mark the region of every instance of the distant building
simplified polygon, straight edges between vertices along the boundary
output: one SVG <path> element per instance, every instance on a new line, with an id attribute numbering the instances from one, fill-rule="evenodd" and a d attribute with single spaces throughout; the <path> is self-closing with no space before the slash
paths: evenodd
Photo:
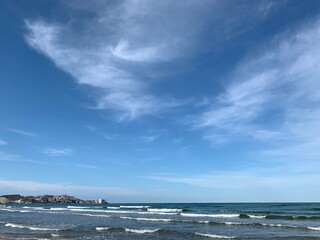
<path id="1" fill-rule="evenodd" d="M 97 202 L 98 204 L 102 204 L 106 203 L 106 200 L 104 199 L 98 199 Z"/>

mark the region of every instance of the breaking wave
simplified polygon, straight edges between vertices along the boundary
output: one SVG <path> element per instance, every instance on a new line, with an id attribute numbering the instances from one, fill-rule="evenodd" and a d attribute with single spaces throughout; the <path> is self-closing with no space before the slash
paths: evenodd
<path id="1" fill-rule="evenodd" d="M 95 229 L 98 231 L 103 231 L 112 229 L 109 227 L 96 227 Z"/>
<path id="2" fill-rule="evenodd" d="M 122 219 L 132 220 L 143 221 L 161 222 L 172 222 L 177 220 L 174 219 L 166 219 L 150 218 L 141 218 L 125 217 L 119 217 Z"/>
<path id="3" fill-rule="evenodd" d="M 89 209 L 93 207 L 78 206 L 67 206 L 67 208 L 76 209 Z"/>
<path id="4" fill-rule="evenodd" d="M 238 214 L 204 214 L 188 213 L 181 213 L 181 216 L 188 217 L 204 217 L 221 218 L 237 218 L 241 216 Z"/>
<path id="5" fill-rule="evenodd" d="M 200 233 L 196 232 L 195 234 L 203 237 L 213 238 L 224 239 L 232 239 L 236 237 L 233 236 L 228 236 L 222 235 L 210 234 Z"/>
<path id="6" fill-rule="evenodd" d="M 96 227 L 95 229 L 98 231 L 110 231 L 114 230 L 115 231 L 120 231 L 118 230 L 122 231 L 134 233 L 140 234 L 149 233 L 154 233 L 160 231 L 160 229 L 138 229 L 124 228 L 126 227 L 120 228 L 104 227 Z"/>
<path id="7" fill-rule="evenodd" d="M 179 213 L 183 211 L 183 209 L 170 209 L 164 208 L 160 209 L 156 208 L 148 208 L 147 211 L 149 212 L 153 212 L 168 213 Z"/>
<path id="8" fill-rule="evenodd" d="M 85 214 L 75 214 L 78 215 L 84 216 L 99 217 L 108 218 L 111 216 L 107 215 L 103 215 L 91 214 L 87 214 L 83 213 Z"/>
<path id="9" fill-rule="evenodd" d="M 142 209 L 150 207 L 148 206 L 128 206 L 122 205 L 124 206 L 120 206 L 119 208 L 134 209 Z"/>
<path id="10" fill-rule="evenodd" d="M 320 227 L 307 227 L 307 229 L 316 231 L 320 231 Z"/>
<path id="11" fill-rule="evenodd" d="M 6 227 L 19 228 L 32 230 L 37 231 L 56 231 L 65 230 L 63 229 L 44 228 L 38 227 L 24 225 L 9 223 L 5 224 Z"/>
<path id="12" fill-rule="evenodd" d="M 120 209 L 120 207 L 107 207 L 107 209 L 111 209 L 116 210 Z"/>
<path id="13" fill-rule="evenodd" d="M 140 234 L 149 233 L 154 233 L 160 230 L 161 229 L 135 229 L 125 228 L 125 231 L 128 232 L 136 233 Z"/>

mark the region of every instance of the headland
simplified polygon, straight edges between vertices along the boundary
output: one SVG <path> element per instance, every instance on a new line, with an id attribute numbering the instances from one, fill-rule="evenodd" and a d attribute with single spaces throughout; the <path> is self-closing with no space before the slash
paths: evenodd
<path id="1" fill-rule="evenodd" d="M 28 196 L 23 196 L 19 194 L 12 194 L 10 195 L 4 195 L 0 196 L 0 204 L 102 204 L 107 203 L 106 199 L 89 200 L 85 200 L 81 199 L 68 195 L 50 195 Z"/>

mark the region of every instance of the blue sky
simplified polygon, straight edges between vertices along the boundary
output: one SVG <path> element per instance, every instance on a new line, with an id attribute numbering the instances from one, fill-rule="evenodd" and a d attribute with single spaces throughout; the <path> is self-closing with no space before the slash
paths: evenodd
<path id="1" fill-rule="evenodd" d="M 142 0 L 114 1 L 13 1 L 0 0 L 0 193 L 43 194 L 47 193 L 60 194 L 65 193 L 85 198 L 107 197 L 111 202 L 193 202 L 320 201 L 320 171 L 320 0 L 303 1 L 230 1 L 146 1 Z"/>

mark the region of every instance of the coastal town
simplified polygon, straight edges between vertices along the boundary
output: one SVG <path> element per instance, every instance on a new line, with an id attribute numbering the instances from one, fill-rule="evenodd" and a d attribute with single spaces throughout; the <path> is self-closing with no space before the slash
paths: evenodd
<path id="1" fill-rule="evenodd" d="M 17 194 L 13 194 L 11 195 L 4 195 L 0 196 L 0 204 L 103 204 L 107 203 L 107 199 L 87 200 L 83 200 L 72 196 L 66 195 L 60 195 L 56 196 L 52 195 L 28 196 L 24 196 Z"/>

